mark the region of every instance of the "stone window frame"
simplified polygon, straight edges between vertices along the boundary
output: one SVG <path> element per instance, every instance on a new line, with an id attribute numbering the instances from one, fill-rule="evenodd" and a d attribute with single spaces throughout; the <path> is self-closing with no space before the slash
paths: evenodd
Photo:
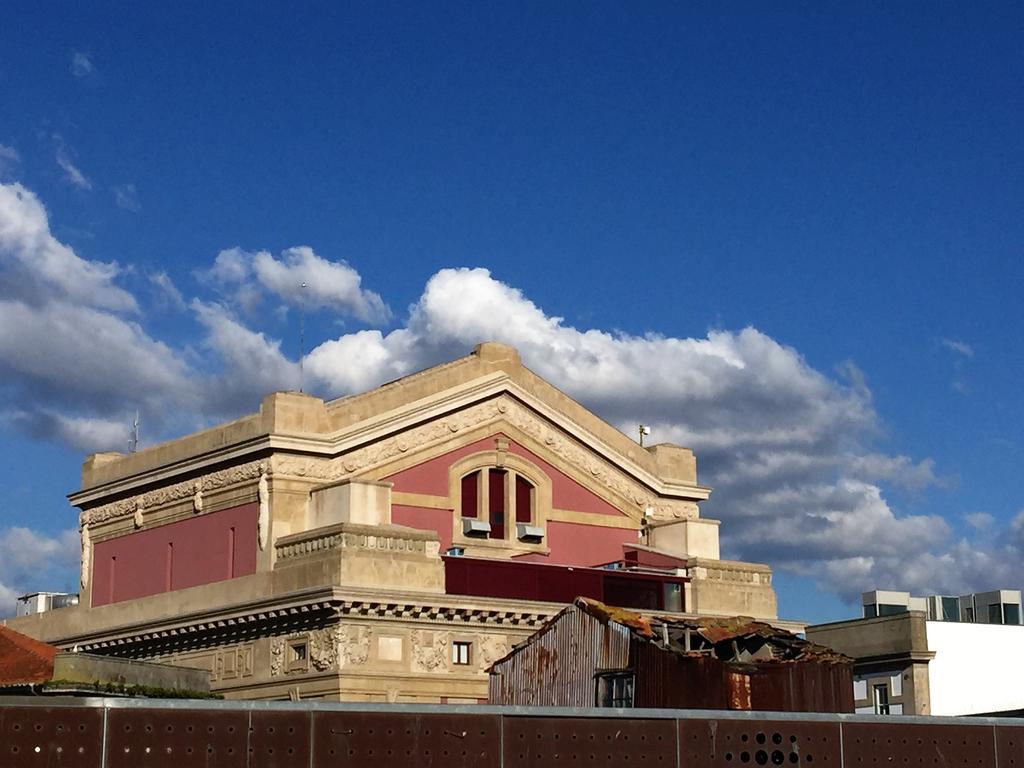
<path id="1" fill-rule="evenodd" d="M 310 667 L 310 638 L 308 634 L 300 636 L 288 638 L 285 643 L 285 673 L 308 672 Z M 301 658 L 296 650 L 302 648 Z"/>
<path id="2" fill-rule="evenodd" d="M 451 649 L 450 653 L 451 659 L 451 665 L 454 667 L 468 667 L 473 665 L 474 661 L 474 641 L 467 639 L 453 639 L 451 643 Z M 466 650 L 464 662 L 458 660 L 457 650 L 463 646 Z"/>
<path id="3" fill-rule="evenodd" d="M 465 457 L 449 467 L 449 499 L 452 505 L 452 545 L 464 548 L 486 548 L 512 550 L 524 553 L 549 553 L 548 536 L 548 522 L 552 508 L 552 482 L 550 477 L 537 465 L 521 456 L 507 451 L 507 444 L 499 440 L 497 449 L 475 453 Z M 463 532 L 461 511 L 462 507 L 462 478 L 474 472 L 501 469 L 510 473 L 505 488 L 505 536 L 501 539 L 466 536 Z M 533 506 L 532 525 L 544 530 L 544 538 L 539 542 L 520 541 L 516 536 L 515 479 L 516 475 L 521 476 L 533 486 L 532 496 Z M 477 488 L 480 495 L 477 507 L 479 516 L 486 515 L 489 487 L 485 475 Z"/>

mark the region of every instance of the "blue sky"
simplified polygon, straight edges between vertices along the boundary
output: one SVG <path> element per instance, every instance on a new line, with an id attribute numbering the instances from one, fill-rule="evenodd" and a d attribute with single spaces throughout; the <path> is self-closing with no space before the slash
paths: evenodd
<path id="1" fill-rule="evenodd" d="M 133 412 L 142 409 L 144 442 L 166 438 L 255 408 L 263 391 L 296 383 L 298 305 L 307 309 L 308 390 L 334 397 L 468 351 L 478 339 L 496 337 L 519 345 L 528 364 L 623 429 L 640 420 L 697 450 L 701 477 L 717 489 L 704 514 L 722 518 L 726 555 L 767 561 L 776 568 L 783 615 L 817 620 L 847 616 L 857 591 L 875 586 L 942 591 L 1021 586 L 1024 494 L 1020 344 L 1024 183 L 1022 8 L 1004 4 L 690 4 L 364 4 L 126 7 L 34 3 L 7 10 L 0 31 L 0 463 L 0 599 L 24 588 L 73 587 L 76 513 L 66 503 L 85 450 L 121 446 Z M 297 296 L 293 285 L 312 274 L 323 288 L 317 295 Z"/>

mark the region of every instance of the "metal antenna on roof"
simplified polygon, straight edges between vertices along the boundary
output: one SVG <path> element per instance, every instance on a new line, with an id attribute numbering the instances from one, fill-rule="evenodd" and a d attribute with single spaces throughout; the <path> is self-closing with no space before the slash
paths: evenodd
<path id="1" fill-rule="evenodd" d="M 133 453 L 137 451 L 139 442 L 139 430 L 140 414 L 137 408 L 132 425 L 132 431 L 128 443 L 129 452 Z"/>
<path id="2" fill-rule="evenodd" d="M 639 439 L 639 443 L 642 448 L 644 444 L 644 437 L 651 435 L 651 427 L 643 424 L 638 424 Z"/>
<path id="3" fill-rule="evenodd" d="M 304 296 L 305 292 L 304 290 L 307 286 L 307 282 L 302 282 L 300 286 L 300 299 L 299 303 L 300 313 L 299 344 L 300 348 L 299 363 L 299 392 L 302 394 L 304 385 Z"/>

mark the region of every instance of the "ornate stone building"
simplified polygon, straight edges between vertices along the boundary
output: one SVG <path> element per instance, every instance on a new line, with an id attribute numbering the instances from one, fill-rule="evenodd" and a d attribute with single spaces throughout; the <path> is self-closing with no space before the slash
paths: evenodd
<path id="1" fill-rule="evenodd" d="M 775 620 L 776 604 L 768 566 L 719 560 L 718 522 L 699 517 L 698 505 L 711 491 L 697 484 L 695 458 L 689 449 L 663 444 L 643 448 L 525 368 L 513 348 L 485 342 L 470 355 L 357 395 L 328 402 L 300 393 L 276 393 L 265 398 L 257 414 L 131 454 L 96 454 L 84 461 L 81 489 L 69 497 L 81 511 L 82 568 L 80 605 L 10 621 L 12 628 L 66 648 L 208 668 L 214 689 L 230 697 L 452 702 L 487 700 L 487 668 L 579 594 L 620 605 L 702 615 L 735 615 Z"/>

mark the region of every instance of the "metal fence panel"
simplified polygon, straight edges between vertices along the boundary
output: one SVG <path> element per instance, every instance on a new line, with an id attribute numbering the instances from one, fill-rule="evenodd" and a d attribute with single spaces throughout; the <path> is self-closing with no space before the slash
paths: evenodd
<path id="1" fill-rule="evenodd" d="M 313 716 L 313 768 L 332 768 L 344 766 L 354 768 L 470 768 L 500 765 L 500 717 L 491 715 L 342 712 L 316 712 Z"/>
<path id="2" fill-rule="evenodd" d="M 249 768 L 306 768 L 310 762 L 312 713 L 308 711 L 294 710 L 253 710 L 249 726 Z"/>
<path id="3" fill-rule="evenodd" d="M 26 768 L 68 766 L 90 768 L 100 765 L 102 750 L 104 710 L 97 708 L 77 708 L 34 706 L 0 706 L 0 765 L 4 768 Z"/>
<path id="4" fill-rule="evenodd" d="M 179 706 L 174 708 L 132 709 L 112 708 L 108 710 L 105 768 L 190 768 L 197 765 L 206 768 L 248 768 L 248 736 L 249 714 L 245 709 L 229 710 L 191 709 Z"/>
<path id="5" fill-rule="evenodd" d="M 751 719 L 745 720 L 688 719 L 679 721 L 680 768 L 739 768 L 761 766 L 809 766 L 813 768 L 841 768 L 841 744 L 839 723 L 792 720 Z"/>
<path id="6" fill-rule="evenodd" d="M 634 768 L 669 768 L 677 765 L 677 736 L 674 720 L 578 718 L 504 717 L 503 768 L 552 768 L 569 766 L 576 768 L 627 766 Z"/>
<path id="7" fill-rule="evenodd" d="M 878 765 L 901 766 L 943 766 L 950 768 L 957 766 L 976 768 L 996 765 L 994 728 L 990 726 L 958 724 L 954 721 L 947 725 L 900 722 L 898 718 L 891 723 L 845 723 L 843 728 L 845 765 L 849 768 L 858 768 Z"/>

